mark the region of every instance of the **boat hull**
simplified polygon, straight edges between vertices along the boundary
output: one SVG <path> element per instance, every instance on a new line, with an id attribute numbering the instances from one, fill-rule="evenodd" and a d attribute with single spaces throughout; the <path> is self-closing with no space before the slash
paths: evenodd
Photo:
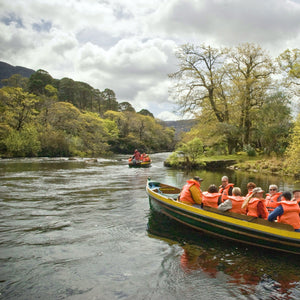
<path id="1" fill-rule="evenodd" d="M 141 162 L 135 163 L 129 162 L 129 164 L 128 164 L 130 168 L 147 168 L 151 166 L 151 162 L 149 161 L 145 162 Z"/>
<path id="2" fill-rule="evenodd" d="M 288 226 L 280 226 L 285 224 L 276 224 L 257 218 L 253 218 L 241 215 L 234 214 L 234 218 L 232 213 L 222 213 L 214 209 L 209 208 L 208 210 L 182 203 L 174 200 L 177 194 L 166 193 L 162 193 L 158 187 L 159 183 L 149 181 L 146 189 L 149 199 L 151 208 L 167 216 L 192 228 L 223 238 L 225 238 L 247 244 L 295 254 L 300 254 L 300 234 L 294 231 Z"/>

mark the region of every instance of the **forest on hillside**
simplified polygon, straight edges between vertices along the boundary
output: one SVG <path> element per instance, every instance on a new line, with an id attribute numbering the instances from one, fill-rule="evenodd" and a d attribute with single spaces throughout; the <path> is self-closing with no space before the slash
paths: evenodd
<path id="1" fill-rule="evenodd" d="M 19 74 L 15 74 L 6 79 L 2 80 L 4 87 L 0 89 L 0 157 L 65 156 L 84 156 L 93 157 L 115 153 L 132 153 L 136 147 L 143 152 L 171 151 L 174 147 L 174 129 L 165 126 L 153 117 L 152 113 L 147 110 L 136 112 L 129 102 L 118 103 L 114 91 L 107 89 L 101 91 L 84 82 L 75 81 L 69 78 L 55 79 L 46 71 L 40 69 L 33 73 L 29 78 L 23 77 Z"/>

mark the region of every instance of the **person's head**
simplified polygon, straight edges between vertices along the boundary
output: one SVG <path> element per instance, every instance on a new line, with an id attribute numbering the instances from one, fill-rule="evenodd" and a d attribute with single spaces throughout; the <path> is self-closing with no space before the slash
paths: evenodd
<path id="1" fill-rule="evenodd" d="M 252 182 L 249 182 L 247 185 L 247 189 L 248 191 L 252 191 L 256 186 L 256 184 Z"/>
<path id="2" fill-rule="evenodd" d="M 226 186 L 228 184 L 229 180 L 227 176 L 223 176 L 221 180 L 222 182 L 222 186 Z"/>
<path id="3" fill-rule="evenodd" d="M 269 193 L 272 195 L 276 194 L 278 191 L 278 186 L 274 184 L 270 184 L 272 185 L 269 185 Z"/>
<path id="4" fill-rule="evenodd" d="M 264 191 L 260 188 L 262 187 L 255 187 L 253 190 L 253 194 L 251 194 L 255 197 L 259 198 L 263 198 L 263 195 Z"/>
<path id="5" fill-rule="evenodd" d="M 284 191 L 284 193 L 283 191 L 281 195 L 283 199 L 284 196 L 285 200 L 289 200 L 288 201 L 292 199 L 292 195 L 291 192 L 287 191 Z"/>
<path id="6" fill-rule="evenodd" d="M 232 190 L 232 195 L 237 196 L 241 196 L 241 189 L 238 187 L 234 187 Z"/>
<path id="7" fill-rule="evenodd" d="M 193 179 L 194 180 L 198 182 L 199 182 L 200 185 L 201 183 L 203 180 L 203 179 L 197 176 L 194 176 Z"/>
<path id="8" fill-rule="evenodd" d="M 300 199 L 300 190 L 294 190 L 293 193 L 293 198 L 297 200 L 298 199 Z"/>
<path id="9" fill-rule="evenodd" d="M 218 189 L 216 185 L 213 184 L 209 186 L 208 191 L 210 193 L 218 193 Z"/>

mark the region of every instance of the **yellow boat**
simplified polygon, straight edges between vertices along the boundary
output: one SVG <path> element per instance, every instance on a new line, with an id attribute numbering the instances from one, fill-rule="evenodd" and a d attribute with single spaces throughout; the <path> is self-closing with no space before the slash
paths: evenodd
<path id="1" fill-rule="evenodd" d="M 198 205 L 193 206 L 185 204 L 176 200 L 180 192 L 179 188 L 147 179 L 146 191 L 149 197 L 150 208 L 155 210 L 169 217 L 190 227 L 219 237 L 236 241 L 255 246 L 296 254 L 300 254 L 300 233 L 294 231 L 293 227 L 289 225 L 280 223 L 272 222 L 259 218 L 228 212 L 221 212 L 214 208 L 208 207 L 202 208 Z"/>

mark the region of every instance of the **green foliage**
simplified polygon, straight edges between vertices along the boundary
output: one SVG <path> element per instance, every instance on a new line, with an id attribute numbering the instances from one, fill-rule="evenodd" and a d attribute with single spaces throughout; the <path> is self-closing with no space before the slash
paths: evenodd
<path id="1" fill-rule="evenodd" d="M 0 90 L 0 108 L 2 115 L 0 118 L 1 122 L 8 124 L 12 128 L 17 130 L 21 130 L 25 124 L 30 122 L 34 119 L 38 112 L 36 111 L 35 106 L 39 100 L 36 95 L 25 92 L 22 88 L 5 87 Z"/>
<path id="2" fill-rule="evenodd" d="M 250 145 L 245 145 L 243 150 L 245 151 L 243 152 L 246 152 L 248 156 L 256 156 L 256 152 L 254 148 Z"/>
<path id="3" fill-rule="evenodd" d="M 275 63 L 262 48 L 257 45 L 246 43 L 235 47 L 224 49 L 213 48 L 205 45 L 198 46 L 184 45 L 178 49 L 177 56 L 179 63 L 179 70 L 169 76 L 176 81 L 174 92 L 181 111 L 193 114 L 198 118 L 199 124 L 184 138 L 185 142 L 199 136 L 209 150 L 217 153 L 231 154 L 242 150 L 244 146 L 250 145 L 254 148 L 264 149 L 266 153 L 274 152 L 282 155 L 287 145 L 287 138 L 290 125 L 290 113 L 288 99 L 289 91 L 283 89 L 283 84 L 272 76 L 276 72 Z M 292 56 L 290 52 L 281 59 L 284 72 L 288 72 L 289 85 L 293 79 L 296 84 L 299 56 L 299 51 L 294 50 Z"/>
<path id="4" fill-rule="evenodd" d="M 185 144 L 185 143 L 180 145 L 176 150 L 178 152 L 183 154 L 190 162 L 195 163 L 202 155 L 203 157 L 204 149 L 203 144 L 201 140 L 198 138 L 194 138 L 194 139 Z"/>
<path id="5" fill-rule="evenodd" d="M 297 122 L 295 122 L 291 137 L 291 142 L 286 152 L 286 160 L 287 170 L 291 173 L 297 176 L 300 176 L 300 115 L 299 113 L 296 121 Z"/>
<path id="6" fill-rule="evenodd" d="M 26 157 L 37 156 L 40 150 L 41 150 L 41 146 L 40 142 L 38 138 L 38 133 L 34 125 L 27 124 L 22 130 L 11 130 L 7 137 L 3 141 L 3 142 L 8 150 L 8 156 L 17 157 Z"/>

